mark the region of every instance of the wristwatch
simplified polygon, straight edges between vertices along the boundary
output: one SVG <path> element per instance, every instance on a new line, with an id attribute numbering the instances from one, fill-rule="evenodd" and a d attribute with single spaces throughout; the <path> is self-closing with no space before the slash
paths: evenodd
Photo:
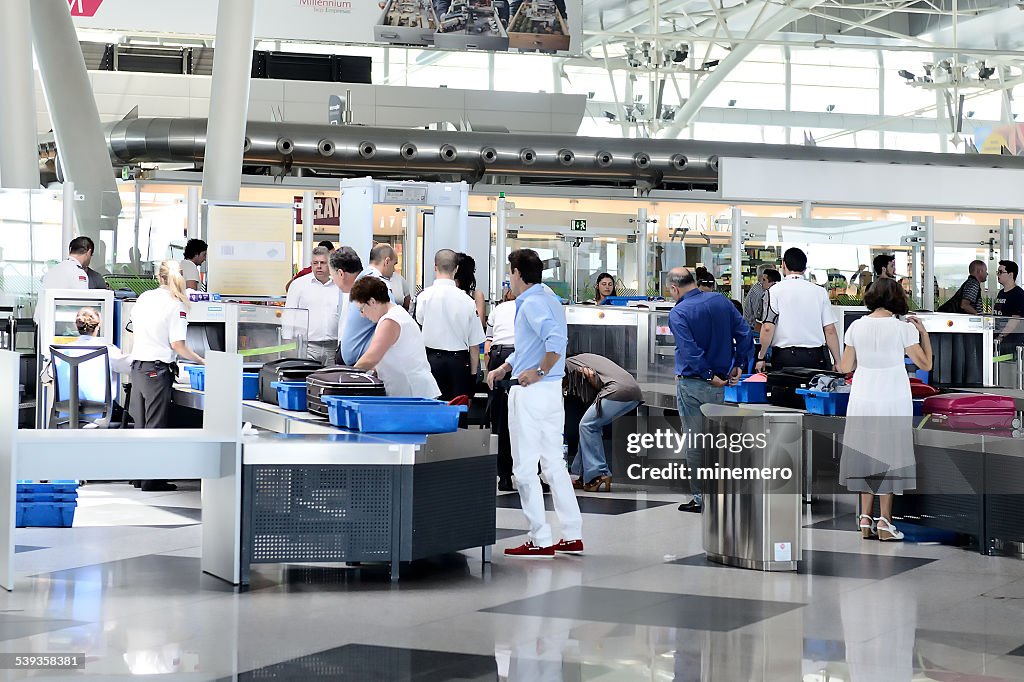
<path id="1" fill-rule="evenodd" d="M 546 374 L 544 370 L 539 367 L 536 370 L 539 376 L 543 377 Z"/>

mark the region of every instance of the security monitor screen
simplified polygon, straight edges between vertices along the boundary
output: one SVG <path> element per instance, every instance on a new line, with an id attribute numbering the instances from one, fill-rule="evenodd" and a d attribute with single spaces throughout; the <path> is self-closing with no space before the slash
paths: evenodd
<path id="1" fill-rule="evenodd" d="M 90 335 L 101 335 L 103 327 L 102 323 L 103 307 L 100 302 L 93 300 L 73 300 L 63 299 L 56 302 L 54 318 L 55 324 L 51 344 L 66 344 L 74 342 L 81 335 L 80 328 L 88 330 L 94 328 L 96 333 Z"/>

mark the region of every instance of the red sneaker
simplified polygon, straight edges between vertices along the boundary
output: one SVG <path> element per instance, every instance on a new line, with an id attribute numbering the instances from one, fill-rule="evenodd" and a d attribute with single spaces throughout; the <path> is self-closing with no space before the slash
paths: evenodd
<path id="1" fill-rule="evenodd" d="M 553 547 L 539 547 L 533 544 L 531 540 L 518 547 L 505 549 L 503 554 L 507 557 L 516 558 L 539 559 L 550 559 L 554 557 L 555 551 Z"/>
<path id="2" fill-rule="evenodd" d="M 554 552 L 563 554 L 582 555 L 584 552 L 584 548 L 583 543 L 580 539 L 569 541 L 562 539 L 557 542 L 552 548 Z"/>

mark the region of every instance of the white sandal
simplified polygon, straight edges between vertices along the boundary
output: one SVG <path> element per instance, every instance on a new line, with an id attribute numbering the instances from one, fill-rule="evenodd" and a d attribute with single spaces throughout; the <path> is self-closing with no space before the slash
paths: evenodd
<path id="1" fill-rule="evenodd" d="M 902 541 L 904 538 L 904 533 L 898 530 L 891 521 L 883 517 L 875 518 L 878 537 L 879 541 Z"/>
<path id="2" fill-rule="evenodd" d="M 877 539 L 876 526 L 871 516 L 866 514 L 860 514 L 858 517 L 858 527 L 862 534 L 862 539 Z M 863 523 L 865 518 L 868 522 L 867 524 Z"/>

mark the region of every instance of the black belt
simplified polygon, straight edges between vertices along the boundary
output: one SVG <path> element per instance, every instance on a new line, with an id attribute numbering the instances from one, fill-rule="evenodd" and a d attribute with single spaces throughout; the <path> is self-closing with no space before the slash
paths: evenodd
<path id="1" fill-rule="evenodd" d="M 515 347 L 513 344 L 492 344 L 490 348 L 491 352 L 497 351 L 502 352 L 507 349 L 513 351 Z"/>
<path id="2" fill-rule="evenodd" d="M 152 366 L 159 367 L 163 366 L 170 367 L 176 367 L 176 363 L 169 363 L 162 361 L 146 361 L 136 360 L 132 362 L 133 366 L 137 365 L 140 366 Z"/>
<path id="3" fill-rule="evenodd" d="M 679 379 L 688 379 L 702 381 L 706 382 L 711 380 L 709 379 L 698 376 L 686 376 L 680 375 L 676 377 Z"/>
<path id="4" fill-rule="evenodd" d="M 426 351 L 428 353 L 444 355 L 451 356 L 469 355 L 469 350 L 459 350 L 455 351 L 447 350 L 435 349 L 427 348 Z"/>

